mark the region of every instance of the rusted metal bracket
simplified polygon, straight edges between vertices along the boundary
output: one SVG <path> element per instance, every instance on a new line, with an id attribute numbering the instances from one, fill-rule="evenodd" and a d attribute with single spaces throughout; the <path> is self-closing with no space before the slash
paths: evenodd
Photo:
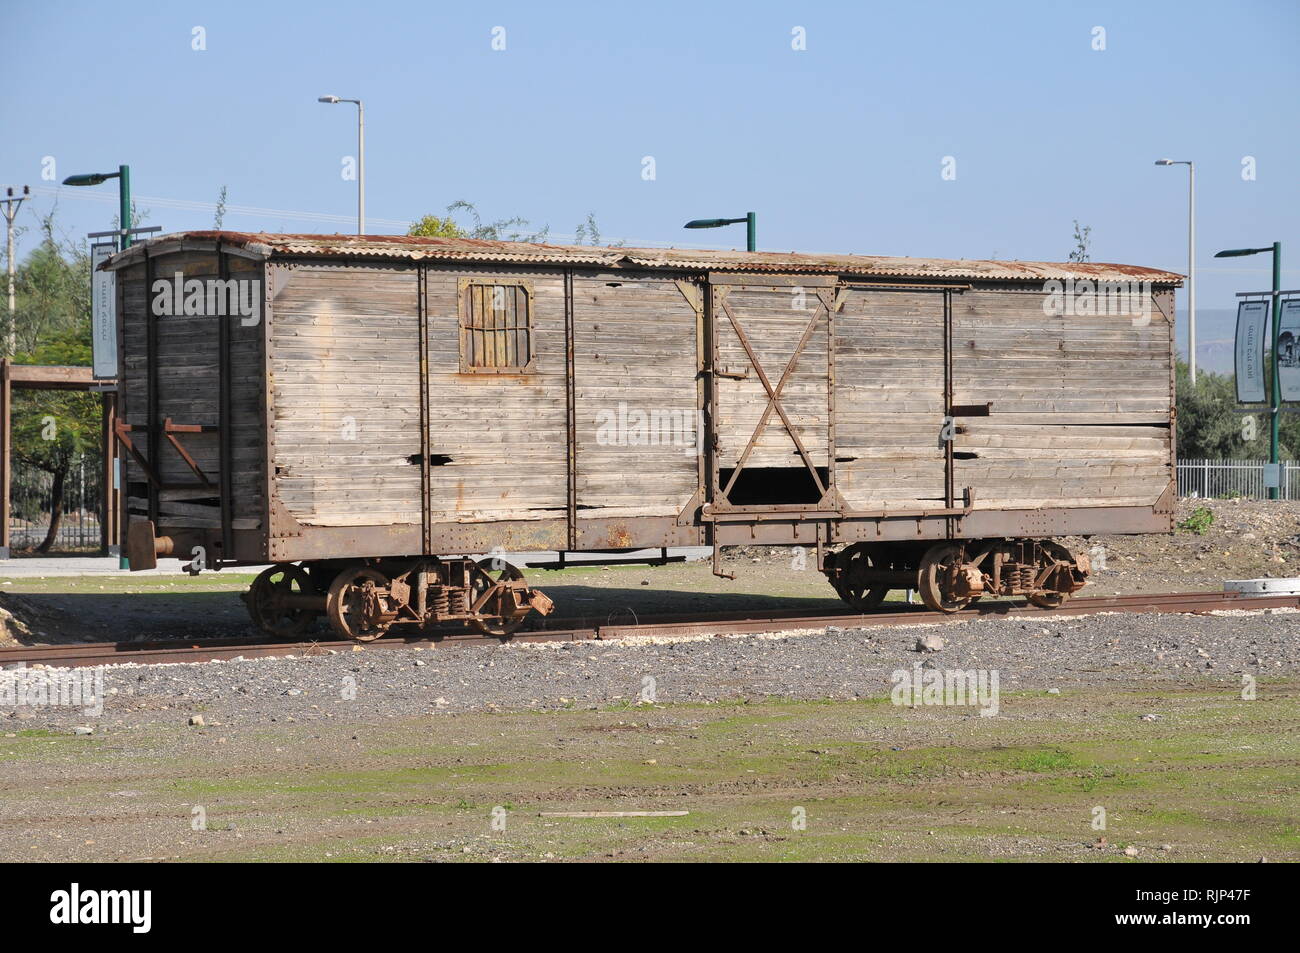
<path id="1" fill-rule="evenodd" d="M 148 481 L 156 488 L 161 488 L 161 481 L 148 462 L 135 446 L 128 434 L 132 431 L 133 427 L 119 419 L 115 421 L 115 433 L 118 440 L 127 450 L 145 475 Z"/>
<path id="2" fill-rule="evenodd" d="M 739 371 L 732 370 L 728 368 L 721 367 L 704 369 L 718 377 L 736 380 L 744 380 L 749 378 L 749 370 L 747 367 Z"/>
<path id="3" fill-rule="evenodd" d="M 703 488 L 698 487 L 676 517 L 676 524 L 679 526 L 686 526 L 691 525 L 695 522 L 696 512 L 702 505 L 704 498 L 704 493 Z"/>
<path id="4" fill-rule="evenodd" d="M 170 417 L 164 420 L 162 432 L 164 436 L 199 479 L 202 484 L 211 487 L 216 487 L 175 436 L 176 433 L 205 433 L 216 432 L 220 429 L 214 426 L 196 425 L 182 425 L 174 424 Z"/>
<path id="5" fill-rule="evenodd" d="M 219 431 L 218 427 L 207 425 L 195 425 L 175 424 L 171 418 L 166 418 L 160 432 L 175 449 L 199 480 L 198 487 L 215 490 L 216 486 L 208 477 L 176 437 L 177 433 L 214 433 Z M 141 468 L 149 482 L 156 488 L 162 489 L 161 473 L 155 470 L 134 445 L 129 434 L 136 431 L 151 433 L 151 427 L 128 424 L 118 419 L 115 425 L 116 435 Z"/>

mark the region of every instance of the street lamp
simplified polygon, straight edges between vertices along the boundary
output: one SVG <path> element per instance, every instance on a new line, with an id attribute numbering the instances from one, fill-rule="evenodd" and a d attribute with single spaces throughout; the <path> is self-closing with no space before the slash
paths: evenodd
<path id="1" fill-rule="evenodd" d="M 1195 169 L 1194 162 L 1186 160 L 1173 160 L 1165 158 L 1155 161 L 1156 166 L 1188 165 L 1189 169 L 1189 180 L 1188 287 L 1189 345 L 1189 369 L 1191 386 L 1196 387 L 1196 309 L 1195 286 Z"/>
<path id="2" fill-rule="evenodd" d="M 745 217 L 726 219 L 721 218 L 692 220 L 683 226 L 689 229 L 712 228 L 720 227 L 732 224 L 747 223 L 747 251 L 752 252 L 756 250 L 756 214 L 750 211 Z"/>
<path id="3" fill-rule="evenodd" d="M 1275 465 L 1279 462 L 1279 432 L 1281 393 L 1280 388 L 1278 347 L 1280 335 L 1280 322 L 1281 242 L 1275 242 L 1270 246 L 1259 248 L 1230 249 L 1217 252 L 1215 258 L 1241 257 L 1268 252 L 1272 252 L 1272 360 L 1271 372 L 1272 378 L 1271 399 L 1270 464 Z M 1269 487 L 1269 499 L 1279 499 L 1279 486 Z"/>
<path id="4" fill-rule="evenodd" d="M 336 96 L 320 96 L 318 102 L 330 104 L 347 103 L 352 103 L 358 106 L 358 224 L 357 233 L 362 236 L 365 232 L 365 180 L 364 107 L 362 101 L 358 99 L 342 99 Z"/>
<path id="5" fill-rule="evenodd" d="M 129 166 L 121 165 L 116 173 L 97 173 L 67 176 L 62 184 L 66 186 L 92 186 L 101 184 L 111 178 L 119 178 L 119 199 L 120 209 L 119 224 L 121 235 L 119 248 L 123 250 L 131 246 L 131 216 L 130 173 Z"/>

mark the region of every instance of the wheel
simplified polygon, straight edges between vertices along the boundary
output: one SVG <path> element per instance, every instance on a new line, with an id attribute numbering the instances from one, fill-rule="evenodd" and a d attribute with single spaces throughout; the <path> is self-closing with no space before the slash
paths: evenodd
<path id="1" fill-rule="evenodd" d="M 310 609 L 287 606 L 283 597 L 295 595 L 316 595 L 317 591 L 306 570 L 297 564 L 281 563 L 270 567 L 257 576 L 245 597 L 252 621 L 261 631 L 274 638 L 289 639 L 299 637 L 312 625 L 318 613 Z"/>
<path id="2" fill-rule="evenodd" d="M 340 571 L 330 586 L 326 601 L 326 614 L 333 629 L 340 637 L 362 642 L 372 641 L 384 635 L 391 625 L 391 621 L 376 621 L 375 617 L 382 611 L 376 590 L 386 587 L 390 581 L 381 573 L 371 567 L 357 566 Z"/>
<path id="3" fill-rule="evenodd" d="M 474 574 L 471 586 L 471 602 L 477 605 L 485 593 L 500 583 L 520 582 L 524 578 L 521 570 L 499 558 L 488 557 L 477 561 L 477 570 Z M 523 624 L 524 617 L 501 619 L 476 618 L 471 620 L 472 626 L 482 634 L 497 637 L 507 637 L 512 634 Z M 491 599 L 483 605 L 483 610 L 492 611 Z"/>
<path id="4" fill-rule="evenodd" d="M 879 548 L 866 543 L 856 543 L 836 554 L 834 564 L 837 571 L 831 577 L 832 584 L 840 598 L 854 609 L 860 611 L 870 611 L 879 607 L 886 597 L 890 589 L 888 585 L 871 586 L 862 581 L 864 570 L 880 568 L 882 562 Z"/>
<path id="5" fill-rule="evenodd" d="M 954 598 L 950 594 L 949 586 L 953 568 L 964 562 L 964 549 L 960 544 L 944 543 L 931 547 L 922 558 L 918 576 L 918 590 L 925 605 L 932 610 L 948 614 L 955 613 L 970 603 L 971 597 Z"/>

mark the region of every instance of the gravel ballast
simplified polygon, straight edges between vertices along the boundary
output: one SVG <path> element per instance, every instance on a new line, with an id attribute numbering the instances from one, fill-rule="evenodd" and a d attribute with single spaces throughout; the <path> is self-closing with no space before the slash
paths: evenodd
<path id="1" fill-rule="evenodd" d="M 319 656 L 163 665 L 121 665 L 104 668 L 104 713 L 90 717 L 81 708 L 20 705 L 0 709 L 0 725 L 6 732 L 42 727 L 66 731 L 89 725 L 99 732 L 158 724 L 186 725 L 197 713 L 208 727 L 338 718 L 361 723 L 436 713 L 608 706 L 650 699 L 664 705 L 743 697 L 862 698 L 888 694 L 893 673 L 920 665 L 928 668 L 997 671 L 1002 691 L 1043 691 L 1096 682 L 1180 682 L 1203 679 L 1240 689 L 1245 674 L 1264 680 L 1300 670 L 1300 612 L 1284 610 L 1236 611 L 1205 615 L 1113 614 L 1026 620 L 985 619 L 961 623 L 676 640 L 551 643 L 445 647 L 425 650 L 376 648 Z M 0 671 L 0 689 L 47 677 L 56 670 Z M 943 640 L 939 651 L 917 651 L 919 641 L 932 634 Z"/>

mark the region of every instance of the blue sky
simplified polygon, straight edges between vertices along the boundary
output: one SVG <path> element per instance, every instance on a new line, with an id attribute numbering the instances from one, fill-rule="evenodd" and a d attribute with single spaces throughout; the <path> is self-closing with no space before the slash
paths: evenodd
<path id="1" fill-rule="evenodd" d="M 228 212 L 228 229 L 350 232 L 356 184 L 341 178 L 342 157 L 355 153 L 355 109 L 316 103 L 322 93 L 366 100 L 368 212 L 373 232 L 387 231 L 460 198 L 476 203 L 487 219 L 523 215 L 562 240 L 592 211 L 607 239 L 735 247 L 744 231 L 683 232 L 687 218 L 756 213 L 762 249 L 977 258 L 1063 259 L 1072 248 L 1072 220 L 1092 226 L 1093 259 L 1186 270 L 1186 169 L 1153 166 L 1160 156 L 1197 160 L 1199 308 L 1235 308 L 1234 292 L 1268 286 L 1267 258 L 1213 262 L 1217 248 L 1283 241 L 1289 258 L 1283 284 L 1300 287 L 1300 127 L 1297 110 L 1300 3 L 1290 0 L 1222 2 L 828 3 L 803 2 L 587 3 L 70 3 L 7 3 L 0 182 L 41 187 L 29 207 L 43 213 L 55 201 L 41 161 L 54 156 L 58 177 L 129 163 L 149 223 L 170 230 L 211 227 L 212 211 L 149 201 L 213 203 L 225 184 L 229 205 L 337 215 L 338 222 L 303 221 L 290 214 Z M 70 236 L 108 227 L 116 206 L 112 183 L 93 189 L 64 189 L 58 198 L 60 227 Z M 206 30 L 206 50 L 192 50 L 193 27 Z M 794 27 L 805 29 L 807 50 L 791 49 Z M 1242 160 L 1254 156 L 1257 178 L 1242 180 Z M 956 159 L 956 179 L 940 176 L 945 155 Z M 655 180 L 642 178 L 644 156 L 655 157 Z M 497 26 L 505 27 L 505 51 L 490 46 Z M 1105 50 L 1093 50 L 1095 26 L 1105 29 Z"/>

